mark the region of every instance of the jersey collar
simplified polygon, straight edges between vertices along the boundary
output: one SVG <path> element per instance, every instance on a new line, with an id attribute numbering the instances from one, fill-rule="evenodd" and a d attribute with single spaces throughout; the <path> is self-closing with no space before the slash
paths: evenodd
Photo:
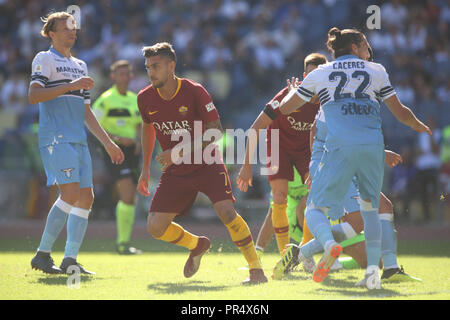
<path id="1" fill-rule="evenodd" d="M 177 95 L 181 87 L 181 83 L 182 83 L 180 78 L 176 77 L 177 81 L 177 88 L 175 92 L 172 97 L 171 97 L 168 99 L 163 98 L 163 97 L 160 92 L 159 88 L 156 89 L 158 93 L 159 96 L 164 100 L 170 101 L 171 100 Z"/>
<path id="2" fill-rule="evenodd" d="M 361 59 L 359 58 L 355 55 L 351 54 L 346 54 L 348 55 L 339 56 L 341 57 L 336 58 L 336 60 L 352 59 Z"/>
<path id="3" fill-rule="evenodd" d="M 53 53 L 57 55 L 62 58 L 66 58 L 68 57 L 66 57 L 59 52 L 55 49 L 54 49 L 53 45 L 52 47 L 51 45 L 49 50 Z M 71 57 L 67 58 L 70 59 Z"/>

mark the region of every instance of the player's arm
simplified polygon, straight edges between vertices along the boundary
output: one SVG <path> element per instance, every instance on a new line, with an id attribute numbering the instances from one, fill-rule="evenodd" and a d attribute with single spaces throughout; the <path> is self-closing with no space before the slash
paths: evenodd
<path id="1" fill-rule="evenodd" d="M 283 115 L 287 115 L 293 112 L 301 107 L 309 101 L 306 101 L 296 94 L 296 90 L 291 90 L 283 99 L 280 104 L 280 111 Z"/>
<path id="2" fill-rule="evenodd" d="M 246 143 L 246 150 L 245 157 L 243 165 L 240 170 L 239 174 L 236 181 L 239 189 L 244 192 L 248 191 L 248 186 L 252 186 L 252 166 L 251 161 L 257 148 L 260 130 L 268 127 L 276 117 L 277 115 L 270 106 L 266 106 L 266 108 L 261 112 L 252 125 L 249 130 L 249 136 Z"/>
<path id="3" fill-rule="evenodd" d="M 313 147 L 314 139 L 316 132 L 316 120 L 314 120 L 314 121 L 311 128 L 310 133 L 310 149 L 312 153 Z"/>
<path id="4" fill-rule="evenodd" d="M 30 104 L 34 104 L 51 100 L 57 97 L 70 91 L 85 90 L 90 90 L 93 88 L 94 82 L 92 78 L 88 77 L 81 77 L 69 83 L 63 84 L 50 88 L 46 88 L 38 83 L 32 83 L 29 88 L 28 97 Z"/>
<path id="5" fill-rule="evenodd" d="M 151 159 L 153 152 L 156 138 L 155 129 L 152 123 L 142 122 L 141 139 L 141 143 L 142 155 L 143 159 L 141 172 L 138 183 L 137 189 L 139 193 L 145 196 L 149 196 L 150 194 L 148 187 L 150 179 L 150 173 Z"/>
<path id="6" fill-rule="evenodd" d="M 85 123 L 90 132 L 100 141 L 105 148 L 114 164 L 118 164 L 122 163 L 124 159 L 124 155 L 121 149 L 113 142 L 109 136 L 105 131 L 100 125 L 91 109 L 89 104 L 85 104 Z"/>
<path id="7" fill-rule="evenodd" d="M 388 108 L 397 119 L 402 123 L 410 127 L 414 130 L 420 133 L 423 132 L 427 132 L 430 136 L 432 133 L 428 126 L 427 126 L 419 120 L 409 108 L 401 103 L 396 94 L 395 94 L 383 100 Z"/>

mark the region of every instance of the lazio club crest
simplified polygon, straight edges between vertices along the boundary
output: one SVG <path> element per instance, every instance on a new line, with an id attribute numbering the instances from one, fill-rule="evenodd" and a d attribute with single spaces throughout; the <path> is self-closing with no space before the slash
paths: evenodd
<path id="1" fill-rule="evenodd" d="M 70 168 L 66 169 L 61 169 L 61 171 L 65 172 L 67 178 L 71 178 L 72 176 L 72 171 L 75 169 L 73 168 Z"/>

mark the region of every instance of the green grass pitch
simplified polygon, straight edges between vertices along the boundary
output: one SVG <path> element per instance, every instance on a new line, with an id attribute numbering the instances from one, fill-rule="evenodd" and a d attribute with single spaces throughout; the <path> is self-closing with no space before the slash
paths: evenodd
<path id="1" fill-rule="evenodd" d="M 30 261 L 38 244 L 39 239 L 23 239 L 4 238 L 0 238 L 0 299 L 12 300 L 21 299 L 29 300 L 52 299 L 125 299 L 170 300 L 275 300 L 382 299 L 395 299 L 446 300 L 450 299 L 450 242 L 417 242 L 399 243 L 399 264 L 403 265 L 407 273 L 423 279 L 422 283 L 413 282 L 384 284 L 382 290 L 370 292 L 366 289 L 354 287 L 354 283 L 363 278 L 364 270 L 343 270 L 331 274 L 322 284 L 314 283 L 309 275 L 302 271 L 295 271 L 284 280 L 280 281 L 270 280 L 272 269 L 278 258 L 273 241 L 262 258 L 263 267 L 269 279 L 268 283 L 258 286 L 244 287 L 239 283 L 248 276 L 245 259 L 231 242 L 215 240 L 209 253 L 204 256 L 198 273 L 190 279 L 183 278 L 183 267 L 188 254 L 187 250 L 155 240 L 140 239 L 134 242 L 136 246 L 143 249 L 145 253 L 138 256 L 120 256 L 114 252 L 114 241 L 106 239 L 86 239 L 78 259 L 87 269 L 97 272 L 95 276 L 81 276 L 79 289 L 67 287 L 68 275 L 47 275 L 31 269 Z M 56 242 L 53 257 L 58 265 L 63 257 L 64 241 L 61 239 Z"/>

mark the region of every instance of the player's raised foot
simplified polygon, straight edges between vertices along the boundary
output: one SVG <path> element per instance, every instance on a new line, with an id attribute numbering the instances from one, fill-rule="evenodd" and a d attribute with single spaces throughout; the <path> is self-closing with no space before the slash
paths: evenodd
<path id="1" fill-rule="evenodd" d="M 343 250 L 342 246 L 337 243 L 335 243 L 324 253 L 313 273 L 313 280 L 316 282 L 321 282 L 327 277 L 331 267 L 342 252 Z"/>
<path id="2" fill-rule="evenodd" d="M 379 273 L 379 267 L 377 266 L 368 266 L 366 270 L 365 277 L 361 280 L 355 284 L 355 286 L 360 287 L 365 287 L 370 290 L 379 289 L 381 289 L 381 283 Z"/>
<path id="3" fill-rule="evenodd" d="M 268 282 L 268 280 L 264 273 L 263 269 L 250 269 L 249 272 L 249 277 L 242 281 L 242 285 L 254 285 Z"/>
<path id="4" fill-rule="evenodd" d="M 399 267 L 401 268 L 396 268 L 384 269 L 381 278 L 381 282 L 385 283 L 388 282 L 422 282 L 422 279 L 415 277 L 412 276 L 404 272 L 403 266 Z"/>
<path id="5" fill-rule="evenodd" d="M 60 268 L 64 274 L 71 274 L 77 271 L 77 267 L 81 274 L 93 275 L 97 274 L 95 272 L 87 270 L 79 263 L 74 258 L 70 257 L 65 257 L 61 263 Z"/>
<path id="6" fill-rule="evenodd" d="M 40 270 L 48 274 L 61 274 L 62 270 L 54 264 L 54 262 L 50 255 L 50 253 L 39 251 L 37 251 L 35 255 L 32 259 L 31 261 L 31 265 L 32 269 L 36 270 Z"/>
<path id="7" fill-rule="evenodd" d="M 281 258 L 277 262 L 273 270 L 272 279 L 276 280 L 280 280 L 294 268 L 291 268 L 292 265 L 298 265 L 298 257 L 299 247 L 293 244 L 289 244 L 283 251 Z"/>
<path id="8" fill-rule="evenodd" d="M 191 277 L 198 271 L 200 264 L 202 256 L 210 249 L 211 243 L 210 245 L 210 240 L 206 237 L 200 236 L 198 242 L 197 247 L 190 251 L 190 254 L 184 268 L 184 275 L 187 279 Z"/>
<path id="9" fill-rule="evenodd" d="M 134 255 L 141 254 L 142 252 L 142 250 L 136 248 L 129 245 L 131 244 L 127 243 L 122 243 L 117 245 L 117 252 L 122 255 Z"/>

